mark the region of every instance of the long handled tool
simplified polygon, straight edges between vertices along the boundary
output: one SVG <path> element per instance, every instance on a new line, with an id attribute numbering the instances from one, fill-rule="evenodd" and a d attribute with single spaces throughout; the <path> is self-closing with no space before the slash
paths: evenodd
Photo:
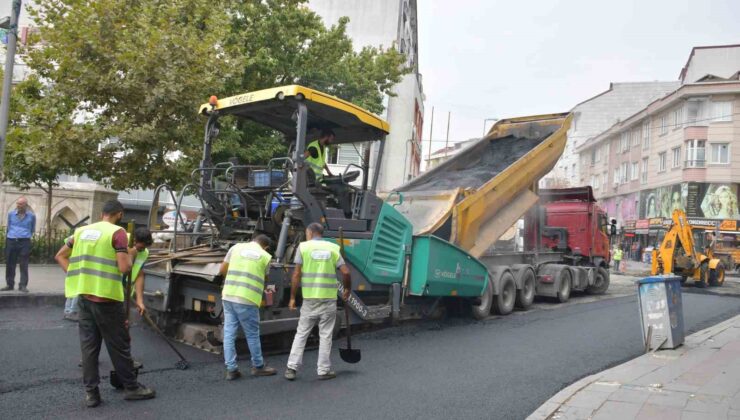
<path id="1" fill-rule="evenodd" d="M 349 315 L 350 308 L 348 301 L 345 301 L 344 308 L 347 336 L 347 348 L 340 348 L 339 350 L 341 359 L 346 362 L 352 364 L 359 362 L 361 359 L 361 351 L 358 349 L 352 349 L 351 340 L 351 323 Z M 340 237 L 340 253 L 344 259 L 344 241 L 343 230 L 341 227 L 339 231 Z"/>
<path id="2" fill-rule="evenodd" d="M 171 342 L 169 338 L 165 335 L 152 319 L 151 319 L 146 311 L 142 315 L 149 325 L 157 334 L 163 338 L 163 339 L 169 346 L 178 356 L 181 359 L 174 366 L 179 370 L 185 370 L 189 368 L 189 362 L 185 358 L 176 348 Z"/>

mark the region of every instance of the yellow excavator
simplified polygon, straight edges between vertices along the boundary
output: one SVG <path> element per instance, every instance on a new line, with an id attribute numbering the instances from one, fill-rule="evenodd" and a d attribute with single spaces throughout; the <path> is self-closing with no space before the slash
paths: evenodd
<path id="1" fill-rule="evenodd" d="M 713 254 L 713 243 L 706 244 L 704 231 L 696 231 L 700 236 L 695 238 L 694 233 L 685 214 L 682 210 L 675 210 L 672 215 L 672 224 L 665 236 L 659 248 L 652 253 L 652 266 L 651 273 L 655 275 L 672 273 L 681 277 L 682 285 L 691 277 L 694 281 L 696 287 L 714 287 L 721 286 L 725 279 L 725 267 L 719 258 L 715 258 Z"/>

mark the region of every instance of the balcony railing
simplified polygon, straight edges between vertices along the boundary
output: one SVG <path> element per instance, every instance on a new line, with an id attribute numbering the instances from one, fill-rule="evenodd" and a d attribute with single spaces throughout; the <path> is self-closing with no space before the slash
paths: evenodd
<path id="1" fill-rule="evenodd" d="M 685 161 L 684 162 L 684 168 L 702 168 L 706 167 L 706 161 L 704 160 L 687 160 Z"/>

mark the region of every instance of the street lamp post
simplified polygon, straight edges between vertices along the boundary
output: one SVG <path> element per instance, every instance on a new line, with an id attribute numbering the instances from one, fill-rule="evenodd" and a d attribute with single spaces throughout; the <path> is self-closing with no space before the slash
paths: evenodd
<path id="1" fill-rule="evenodd" d="M 486 129 L 486 123 L 489 121 L 498 121 L 498 118 L 485 118 L 483 122 L 483 131 L 482 136 L 485 137 L 486 133 L 485 127 Z"/>
<path id="2" fill-rule="evenodd" d="M 2 179 L 4 167 L 4 155 L 9 116 L 9 105 L 12 86 L 14 63 L 17 44 L 17 36 L 18 20 L 21 8 L 21 0 L 13 0 L 12 7 L 11 16 L 3 20 L 0 26 L 8 31 L 6 57 L 4 71 L 4 76 L 0 106 L 0 179 Z"/>

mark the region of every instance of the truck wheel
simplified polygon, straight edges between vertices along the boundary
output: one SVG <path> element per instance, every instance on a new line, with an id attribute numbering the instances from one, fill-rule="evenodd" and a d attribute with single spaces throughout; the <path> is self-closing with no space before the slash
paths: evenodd
<path id="1" fill-rule="evenodd" d="M 605 293 L 609 286 L 610 282 L 609 275 L 607 271 L 604 268 L 598 267 L 595 274 L 594 284 L 587 288 L 587 292 L 591 294 L 601 294 Z"/>
<path id="2" fill-rule="evenodd" d="M 560 285 L 557 295 L 557 299 L 560 303 L 564 303 L 568 301 L 570 296 L 571 290 L 571 278 L 570 271 L 566 269 L 563 269 L 560 274 Z"/>
<path id="3" fill-rule="evenodd" d="M 535 295 L 536 281 L 534 273 L 531 269 L 524 269 L 522 276 L 522 287 L 517 291 L 516 302 L 516 306 L 523 310 L 527 310 L 532 305 Z"/>
<path id="4" fill-rule="evenodd" d="M 725 272 L 724 265 L 720 263 L 715 269 L 711 269 L 709 273 L 709 287 L 718 287 L 723 285 L 725 277 Z"/>
<path id="5" fill-rule="evenodd" d="M 493 296 L 492 284 L 491 283 L 492 279 L 489 279 L 486 288 L 481 296 L 479 305 L 472 305 L 472 315 L 476 320 L 480 320 L 484 319 L 490 315 Z"/>
<path id="6" fill-rule="evenodd" d="M 507 315 L 512 312 L 516 299 L 516 284 L 513 275 L 507 271 L 500 276 L 500 285 L 499 294 L 494 297 L 493 302 L 494 312 L 500 315 Z"/>

